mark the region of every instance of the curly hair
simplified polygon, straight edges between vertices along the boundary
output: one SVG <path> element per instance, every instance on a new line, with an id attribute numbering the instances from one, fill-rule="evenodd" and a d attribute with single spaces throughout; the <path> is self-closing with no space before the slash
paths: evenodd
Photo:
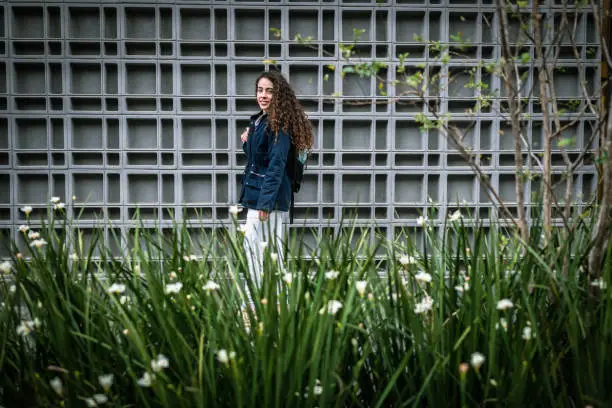
<path id="1" fill-rule="evenodd" d="M 256 89 L 260 79 L 265 78 L 271 81 L 273 85 L 273 96 L 268 113 L 268 127 L 278 136 L 279 129 L 289 133 L 292 141 L 298 151 L 309 151 L 312 147 L 314 143 L 314 139 L 310 122 L 301 104 L 298 100 L 293 89 L 285 78 L 279 72 L 273 71 L 261 73 L 254 83 Z"/>

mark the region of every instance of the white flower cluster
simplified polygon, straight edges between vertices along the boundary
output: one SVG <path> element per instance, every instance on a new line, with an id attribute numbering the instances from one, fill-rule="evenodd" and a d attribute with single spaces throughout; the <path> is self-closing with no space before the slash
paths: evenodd
<path id="1" fill-rule="evenodd" d="M 433 306 L 433 300 L 430 296 L 426 295 L 421 301 L 421 302 L 415 304 L 414 311 L 415 314 L 421 314 L 431 310 Z"/>
<path id="2" fill-rule="evenodd" d="M 340 301 L 336 300 L 331 300 L 329 301 L 328 301 L 327 305 L 320 309 L 319 312 L 320 315 L 327 313 L 331 315 L 335 315 L 343 306 L 343 305 Z"/>
<path id="3" fill-rule="evenodd" d="M 40 327 L 41 325 L 41 321 L 37 318 L 36 318 L 32 320 L 24 320 L 18 325 L 17 330 L 17 334 L 23 337 L 27 336 L 28 335 L 33 331 Z"/>
<path id="4" fill-rule="evenodd" d="M 229 364 L 230 360 L 234 360 L 236 357 L 236 353 L 235 351 L 231 351 L 228 353 L 226 349 L 221 349 L 217 351 L 217 360 L 222 363 L 225 364 Z"/>

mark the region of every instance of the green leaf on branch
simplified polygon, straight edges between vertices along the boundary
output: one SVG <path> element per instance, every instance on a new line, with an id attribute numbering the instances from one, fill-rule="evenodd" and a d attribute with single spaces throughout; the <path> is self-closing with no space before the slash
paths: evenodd
<path id="1" fill-rule="evenodd" d="M 276 38 L 280 39 L 282 34 L 282 31 L 280 29 L 272 27 L 269 30 L 273 35 Z"/>
<path id="2" fill-rule="evenodd" d="M 571 137 L 569 138 L 563 138 L 559 140 L 558 145 L 560 147 L 570 147 L 575 145 L 576 139 L 575 137 Z"/>
<path id="3" fill-rule="evenodd" d="M 520 59 L 521 63 L 526 64 L 531 60 L 531 57 L 529 53 L 527 52 L 525 52 L 521 54 Z"/>

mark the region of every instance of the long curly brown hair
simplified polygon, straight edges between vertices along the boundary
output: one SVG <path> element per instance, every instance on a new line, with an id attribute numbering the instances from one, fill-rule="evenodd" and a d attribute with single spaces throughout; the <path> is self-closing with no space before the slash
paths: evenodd
<path id="1" fill-rule="evenodd" d="M 265 78 L 271 81 L 273 85 L 273 96 L 268 113 L 268 127 L 278 136 L 279 129 L 289 133 L 292 141 L 298 151 L 308 151 L 312 148 L 314 141 L 311 125 L 305 112 L 288 81 L 279 72 L 273 71 L 261 73 L 255 82 L 255 89 L 260 79 Z"/>

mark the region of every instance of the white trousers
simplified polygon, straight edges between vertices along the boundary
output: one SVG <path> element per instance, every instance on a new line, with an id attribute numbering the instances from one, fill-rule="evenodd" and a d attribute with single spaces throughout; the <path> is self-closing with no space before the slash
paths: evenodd
<path id="1" fill-rule="evenodd" d="M 263 273 L 263 268 L 264 254 L 265 250 L 272 251 L 278 255 L 278 264 L 282 269 L 283 261 L 283 242 L 285 228 L 284 224 L 288 216 L 288 212 L 278 211 L 274 211 L 270 212 L 268 220 L 264 221 L 259 220 L 259 210 L 248 209 L 246 223 L 244 230 L 244 247 L 248 263 L 249 274 L 258 289 L 260 290 Z"/>

